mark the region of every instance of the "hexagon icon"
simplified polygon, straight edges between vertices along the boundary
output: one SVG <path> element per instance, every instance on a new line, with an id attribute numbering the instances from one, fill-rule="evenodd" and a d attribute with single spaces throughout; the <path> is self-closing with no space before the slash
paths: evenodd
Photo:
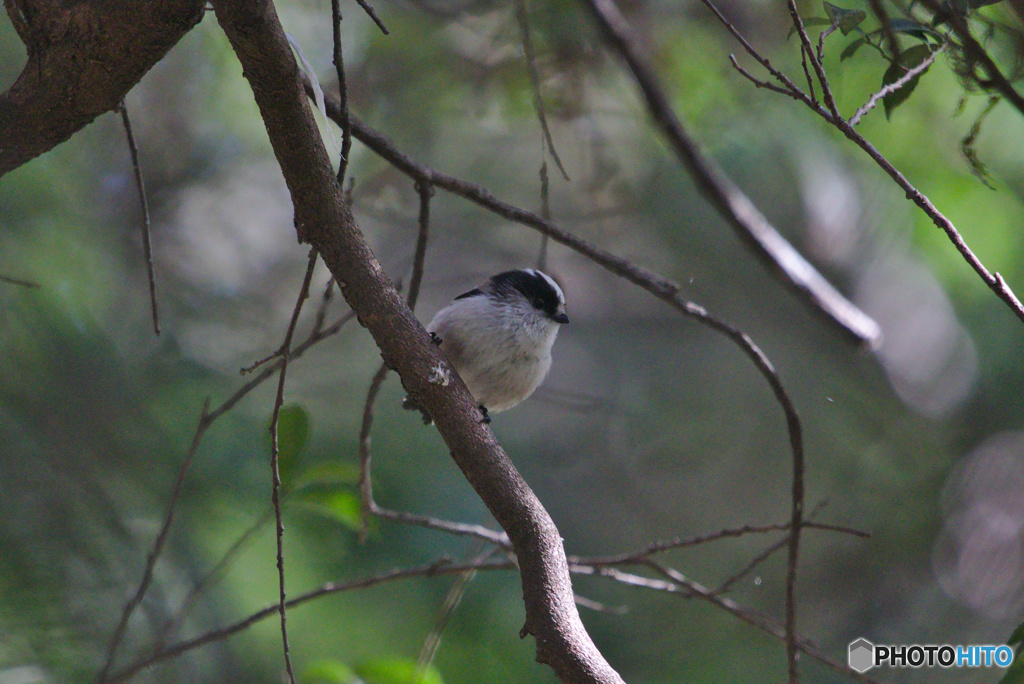
<path id="1" fill-rule="evenodd" d="M 874 666 L 874 644 L 863 638 L 859 638 L 849 644 L 848 651 L 848 663 L 851 668 L 859 673 L 863 673 L 870 669 Z"/>

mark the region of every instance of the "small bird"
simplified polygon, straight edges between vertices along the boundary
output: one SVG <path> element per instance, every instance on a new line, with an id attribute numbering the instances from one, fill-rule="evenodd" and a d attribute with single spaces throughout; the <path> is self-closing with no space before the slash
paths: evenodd
<path id="1" fill-rule="evenodd" d="M 478 403 L 485 423 L 490 422 L 490 414 L 512 408 L 530 396 L 546 377 L 552 363 L 551 350 L 560 326 L 569 323 L 563 291 L 554 280 L 540 271 L 532 269 L 502 271 L 479 287 L 460 295 L 433 317 L 427 329 Z M 430 416 L 407 396 L 402 405 L 407 409 L 420 411 L 426 424 L 431 424 Z"/>

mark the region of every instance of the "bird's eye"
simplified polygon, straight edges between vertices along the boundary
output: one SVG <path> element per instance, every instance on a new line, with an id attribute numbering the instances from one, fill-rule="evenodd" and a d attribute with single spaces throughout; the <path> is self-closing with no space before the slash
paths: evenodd
<path id="1" fill-rule="evenodd" d="M 532 303 L 533 307 L 539 310 L 543 310 L 543 301 L 539 298 L 534 298 L 531 303 Z"/>

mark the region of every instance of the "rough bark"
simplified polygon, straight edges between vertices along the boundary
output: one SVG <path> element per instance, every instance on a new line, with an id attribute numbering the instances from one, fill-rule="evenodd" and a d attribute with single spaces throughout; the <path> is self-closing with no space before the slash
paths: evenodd
<path id="1" fill-rule="evenodd" d="M 12 86 L 0 96 L 0 176 L 58 145 L 100 115 L 117 108 L 129 90 L 203 17 L 204 0 L 3 0 L 15 29 L 27 48 L 28 58 L 24 69 Z"/>
<path id="2" fill-rule="evenodd" d="M 511 539 L 520 564 L 526 611 L 525 632 L 535 636 L 538 661 L 549 664 L 564 682 L 622 682 L 593 644 L 583 626 L 576 609 L 562 541 L 554 523 L 501 448 L 489 428 L 481 424 L 474 400 L 456 376 L 447 386 L 430 382 L 431 368 L 448 364 L 393 286 L 368 247 L 346 204 L 316 127 L 295 62 L 272 3 L 264 1 L 223 0 L 214 3 L 215 12 L 238 57 L 251 86 L 294 203 L 296 228 L 300 240 L 315 246 L 337 280 L 346 299 L 375 340 L 387 365 L 399 374 L 408 393 L 431 414 L 455 461 Z"/>

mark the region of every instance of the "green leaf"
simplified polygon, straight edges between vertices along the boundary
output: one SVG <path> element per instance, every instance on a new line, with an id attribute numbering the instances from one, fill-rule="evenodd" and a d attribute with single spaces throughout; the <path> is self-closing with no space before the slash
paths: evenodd
<path id="1" fill-rule="evenodd" d="M 283 483 L 290 483 L 299 463 L 299 458 L 308 440 L 310 423 L 308 414 L 304 408 L 297 404 L 291 404 L 281 408 L 279 415 L 277 428 L 279 469 L 281 477 Z"/>
<path id="2" fill-rule="evenodd" d="M 866 44 L 867 40 L 865 37 L 861 37 L 849 44 L 842 52 L 840 56 L 840 61 L 843 61 L 853 56 L 859 48 Z"/>
<path id="3" fill-rule="evenodd" d="M 902 33 L 916 37 L 926 42 L 930 39 L 938 43 L 943 42 L 943 35 L 928 26 L 912 20 L 898 18 L 890 21 L 889 26 L 890 30 L 894 33 Z"/>
<path id="4" fill-rule="evenodd" d="M 299 680 L 304 684 L 354 684 L 359 681 L 355 672 L 348 666 L 340 661 L 332 660 L 324 660 L 311 663 L 300 673 Z"/>
<path id="5" fill-rule="evenodd" d="M 842 18 L 839 23 L 839 29 L 843 35 L 847 35 L 858 28 L 859 24 L 865 20 L 867 15 L 864 10 L 854 10 Z"/>
<path id="6" fill-rule="evenodd" d="M 999 681 L 998 684 L 1024 684 L 1024 658 L 1021 658 L 1019 652 L 1013 662 Z"/>
<path id="7" fill-rule="evenodd" d="M 320 485 L 355 485 L 359 478 L 359 468 L 355 463 L 338 459 L 333 459 L 325 461 L 320 461 L 310 465 L 297 474 L 292 484 L 294 489 Z"/>
<path id="8" fill-rule="evenodd" d="M 929 58 L 932 52 L 928 46 L 922 44 L 910 48 L 901 53 L 899 60 L 892 63 L 883 75 L 882 83 L 883 87 L 899 81 L 909 70 L 916 67 Z M 924 72 L 916 75 L 904 84 L 901 88 L 883 97 L 883 103 L 887 120 L 891 118 L 892 112 L 909 98 Z"/>
<path id="9" fill-rule="evenodd" d="M 356 673 L 369 684 L 444 684 L 439 672 L 432 664 L 420 672 L 415 661 L 405 658 L 381 658 L 366 662 L 356 667 Z"/>
<path id="10" fill-rule="evenodd" d="M 1007 644 L 1011 646 L 1019 642 L 1024 646 L 1024 622 L 1021 622 L 1015 629 L 1007 641 Z"/>
<path id="11" fill-rule="evenodd" d="M 359 532 L 362 528 L 362 513 L 361 500 L 355 491 L 350 489 L 312 489 L 298 492 L 294 499 L 298 504 L 311 511 L 335 521 L 352 531 Z"/>
<path id="12" fill-rule="evenodd" d="M 864 10 L 851 10 L 839 7 L 828 2 L 823 2 L 824 9 L 832 24 L 836 24 L 844 36 L 857 28 L 866 18 L 867 14 Z"/>
<path id="13" fill-rule="evenodd" d="M 829 19 L 822 17 L 807 17 L 802 20 L 805 27 L 818 26 L 831 26 L 833 22 Z M 796 31 L 796 25 L 790 27 L 787 37 L 788 40 Z"/>

